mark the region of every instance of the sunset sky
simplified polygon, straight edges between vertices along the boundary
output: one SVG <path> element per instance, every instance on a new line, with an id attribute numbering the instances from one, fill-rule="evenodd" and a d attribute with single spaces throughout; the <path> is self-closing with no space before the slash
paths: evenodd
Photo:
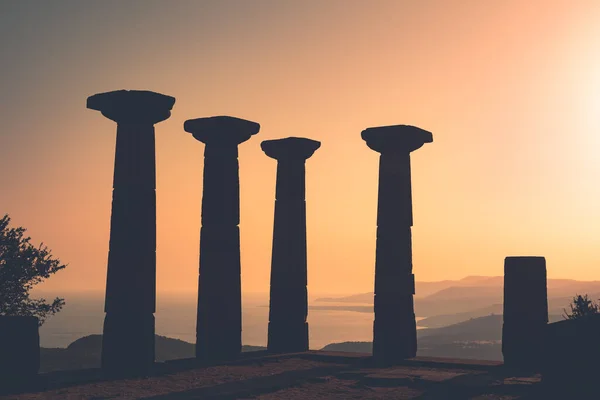
<path id="1" fill-rule="evenodd" d="M 378 155 L 359 137 L 363 128 L 406 123 L 433 132 L 434 142 L 412 153 L 413 205 L 413 265 L 417 280 L 458 279 L 468 275 L 502 275 L 505 255 L 545 255 L 549 277 L 600 280 L 600 1 L 549 0 L 531 1 L 370 1 L 336 0 L 292 1 L 229 0 L 57 1 L 1 0 L 0 11 L 0 214 L 9 213 L 15 226 L 25 226 L 34 243 L 44 242 L 68 266 L 43 287 L 55 291 L 101 291 L 105 288 L 116 128 L 115 123 L 86 108 L 86 98 L 96 93 L 122 89 L 150 90 L 176 97 L 171 119 L 156 125 L 157 195 L 157 288 L 159 292 L 196 292 L 204 145 L 183 130 L 184 120 L 215 115 L 229 115 L 261 123 L 261 132 L 240 146 L 242 284 L 244 292 L 267 292 L 269 288 L 276 163 L 260 150 L 260 141 L 298 135 L 323 142 L 320 149 L 307 162 L 308 283 L 311 294 L 365 292 L 373 289 L 378 171 Z"/>

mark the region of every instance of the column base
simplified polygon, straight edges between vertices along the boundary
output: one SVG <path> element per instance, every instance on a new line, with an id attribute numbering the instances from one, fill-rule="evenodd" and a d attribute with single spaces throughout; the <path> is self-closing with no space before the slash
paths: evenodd
<path id="1" fill-rule="evenodd" d="M 234 337 L 222 337 L 209 342 L 202 337 L 197 335 L 196 355 L 196 359 L 203 362 L 214 362 L 235 360 L 241 356 L 241 343 L 239 340 L 239 334 Z"/>
<path id="2" fill-rule="evenodd" d="M 102 342 L 102 368 L 104 373 L 110 376 L 134 376 L 145 375 L 150 372 L 155 360 L 155 319 L 152 313 L 145 314 L 123 313 L 106 313 Z"/>
<path id="3" fill-rule="evenodd" d="M 242 312 L 241 303 L 240 235 L 238 226 L 217 225 L 219 226 L 202 226 L 200 236 L 200 257 L 198 303 L 196 327 L 196 358 L 205 362 L 224 361 L 238 358 L 241 353 Z"/>
<path id="4" fill-rule="evenodd" d="M 283 321 L 281 322 L 269 322 L 268 329 L 268 339 L 267 350 L 276 353 L 292 353 L 309 351 L 308 322 L 300 323 L 288 323 Z"/>
<path id="5" fill-rule="evenodd" d="M 407 359 L 416 357 L 417 349 L 416 326 L 415 318 L 413 313 L 412 317 L 407 318 L 383 321 L 385 320 L 375 319 L 373 331 L 373 356 L 377 363 L 388 364 L 392 364 Z"/>
<path id="6" fill-rule="evenodd" d="M 547 325 L 545 323 L 541 323 L 536 326 L 532 326 L 532 324 L 522 323 L 518 325 L 516 323 L 510 324 L 504 323 L 502 329 L 502 352 L 504 365 L 511 368 L 536 369 L 542 366 L 545 350 L 545 344 L 542 338 L 545 338 Z"/>

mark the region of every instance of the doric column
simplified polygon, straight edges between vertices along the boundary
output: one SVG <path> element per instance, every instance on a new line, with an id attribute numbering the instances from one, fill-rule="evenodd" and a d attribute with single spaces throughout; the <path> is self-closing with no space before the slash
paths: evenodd
<path id="1" fill-rule="evenodd" d="M 305 162 L 320 146 L 320 142 L 303 138 L 290 137 L 283 139 L 263 141 L 261 147 L 266 155 L 277 160 L 277 175 L 271 273 L 269 320 L 268 331 L 268 350 L 274 352 L 298 352 L 307 351 L 309 343 L 308 337 L 307 270 L 306 219 L 305 186 Z"/>
<path id="2" fill-rule="evenodd" d="M 184 129 L 193 134 L 194 138 L 205 143 L 203 189 L 200 242 L 199 285 L 197 322 L 196 357 L 205 360 L 223 360 L 235 358 L 241 353 L 241 282 L 239 221 L 240 223 L 238 145 L 246 141 L 260 130 L 259 124 L 234 117 L 220 116 L 185 121 Z"/>
<path id="3" fill-rule="evenodd" d="M 413 296 L 415 292 L 412 262 L 411 228 L 413 224 L 412 211 L 410 153 L 433 140 L 431 133 L 412 126 L 397 125 L 365 129 L 361 135 L 370 148 L 380 153 L 378 207 L 375 277 L 373 355 L 376 360 L 386 363 L 393 362 L 416 356 L 416 325 L 414 311 Z"/>
<path id="4" fill-rule="evenodd" d="M 540 366 L 544 352 L 543 346 L 548 318 L 546 262 L 544 257 L 506 257 L 504 265 L 504 291 L 503 314 L 502 345 L 504 364 L 511 367 L 535 368 Z"/>
<path id="5" fill-rule="evenodd" d="M 91 96 L 87 100 L 87 108 L 99 111 L 106 117 L 117 123 L 117 132 L 111 222 L 105 306 L 106 317 L 104 323 L 102 350 L 102 367 L 109 372 L 143 373 L 154 363 L 154 323 L 156 280 L 156 209 L 155 176 L 155 137 L 154 124 L 169 118 L 175 98 L 148 91 L 134 91 L 120 90 Z"/>

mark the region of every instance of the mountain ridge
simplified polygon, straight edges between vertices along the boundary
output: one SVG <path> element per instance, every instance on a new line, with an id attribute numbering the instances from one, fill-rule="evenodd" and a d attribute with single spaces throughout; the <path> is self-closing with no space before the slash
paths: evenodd
<path id="1" fill-rule="evenodd" d="M 503 296 L 503 289 L 504 277 L 500 276 L 468 276 L 459 280 L 447 280 L 430 282 L 426 281 L 417 281 L 415 284 L 416 288 L 415 299 L 430 300 L 440 297 L 461 298 L 473 297 L 473 292 L 477 292 L 488 297 L 494 297 Z M 568 279 L 547 279 L 548 297 L 572 297 L 578 294 L 600 292 L 600 281 L 583 281 Z M 362 303 L 371 305 L 373 301 L 374 292 L 367 292 L 347 296 L 335 297 L 327 297 L 317 298 L 315 302 Z M 493 292 L 489 292 L 491 288 L 497 289 Z M 470 291 L 471 296 L 468 295 Z"/>

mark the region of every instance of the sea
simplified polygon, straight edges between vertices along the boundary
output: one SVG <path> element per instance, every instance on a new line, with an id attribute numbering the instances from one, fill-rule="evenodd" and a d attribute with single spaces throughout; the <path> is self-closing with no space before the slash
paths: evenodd
<path id="1" fill-rule="evenodd" d="M 49 318 L 40 328 L 40 346 L 48 348 L 66 347 L 71 343 L 81 337 L 93 334 L 101 334 L 104 320 L 104 296 L 100 293 L 94 294 L 78 294 L 64 295 L 66 304 L 60 312 Z M 373 313 L 339 310 L 310 309 L 312 304 L 336 306 L 366 305 L 362 304 L 326 302 L 316 301 L 320 297 L 328 297 L 327 294 L 309 297 L 309 345 L 310 349 L 318 350 L 331 343 L 350 341 L 372 341 Z M 197 296 L 192 294 L 158 294 L 155 318 L 155 334 L 182 340 L 191 343 L 195 343 Z M 268 294 L 244 294 L 242 300 L 242 341 L 244 345 L 266 346 L 268 325 Z"/>

